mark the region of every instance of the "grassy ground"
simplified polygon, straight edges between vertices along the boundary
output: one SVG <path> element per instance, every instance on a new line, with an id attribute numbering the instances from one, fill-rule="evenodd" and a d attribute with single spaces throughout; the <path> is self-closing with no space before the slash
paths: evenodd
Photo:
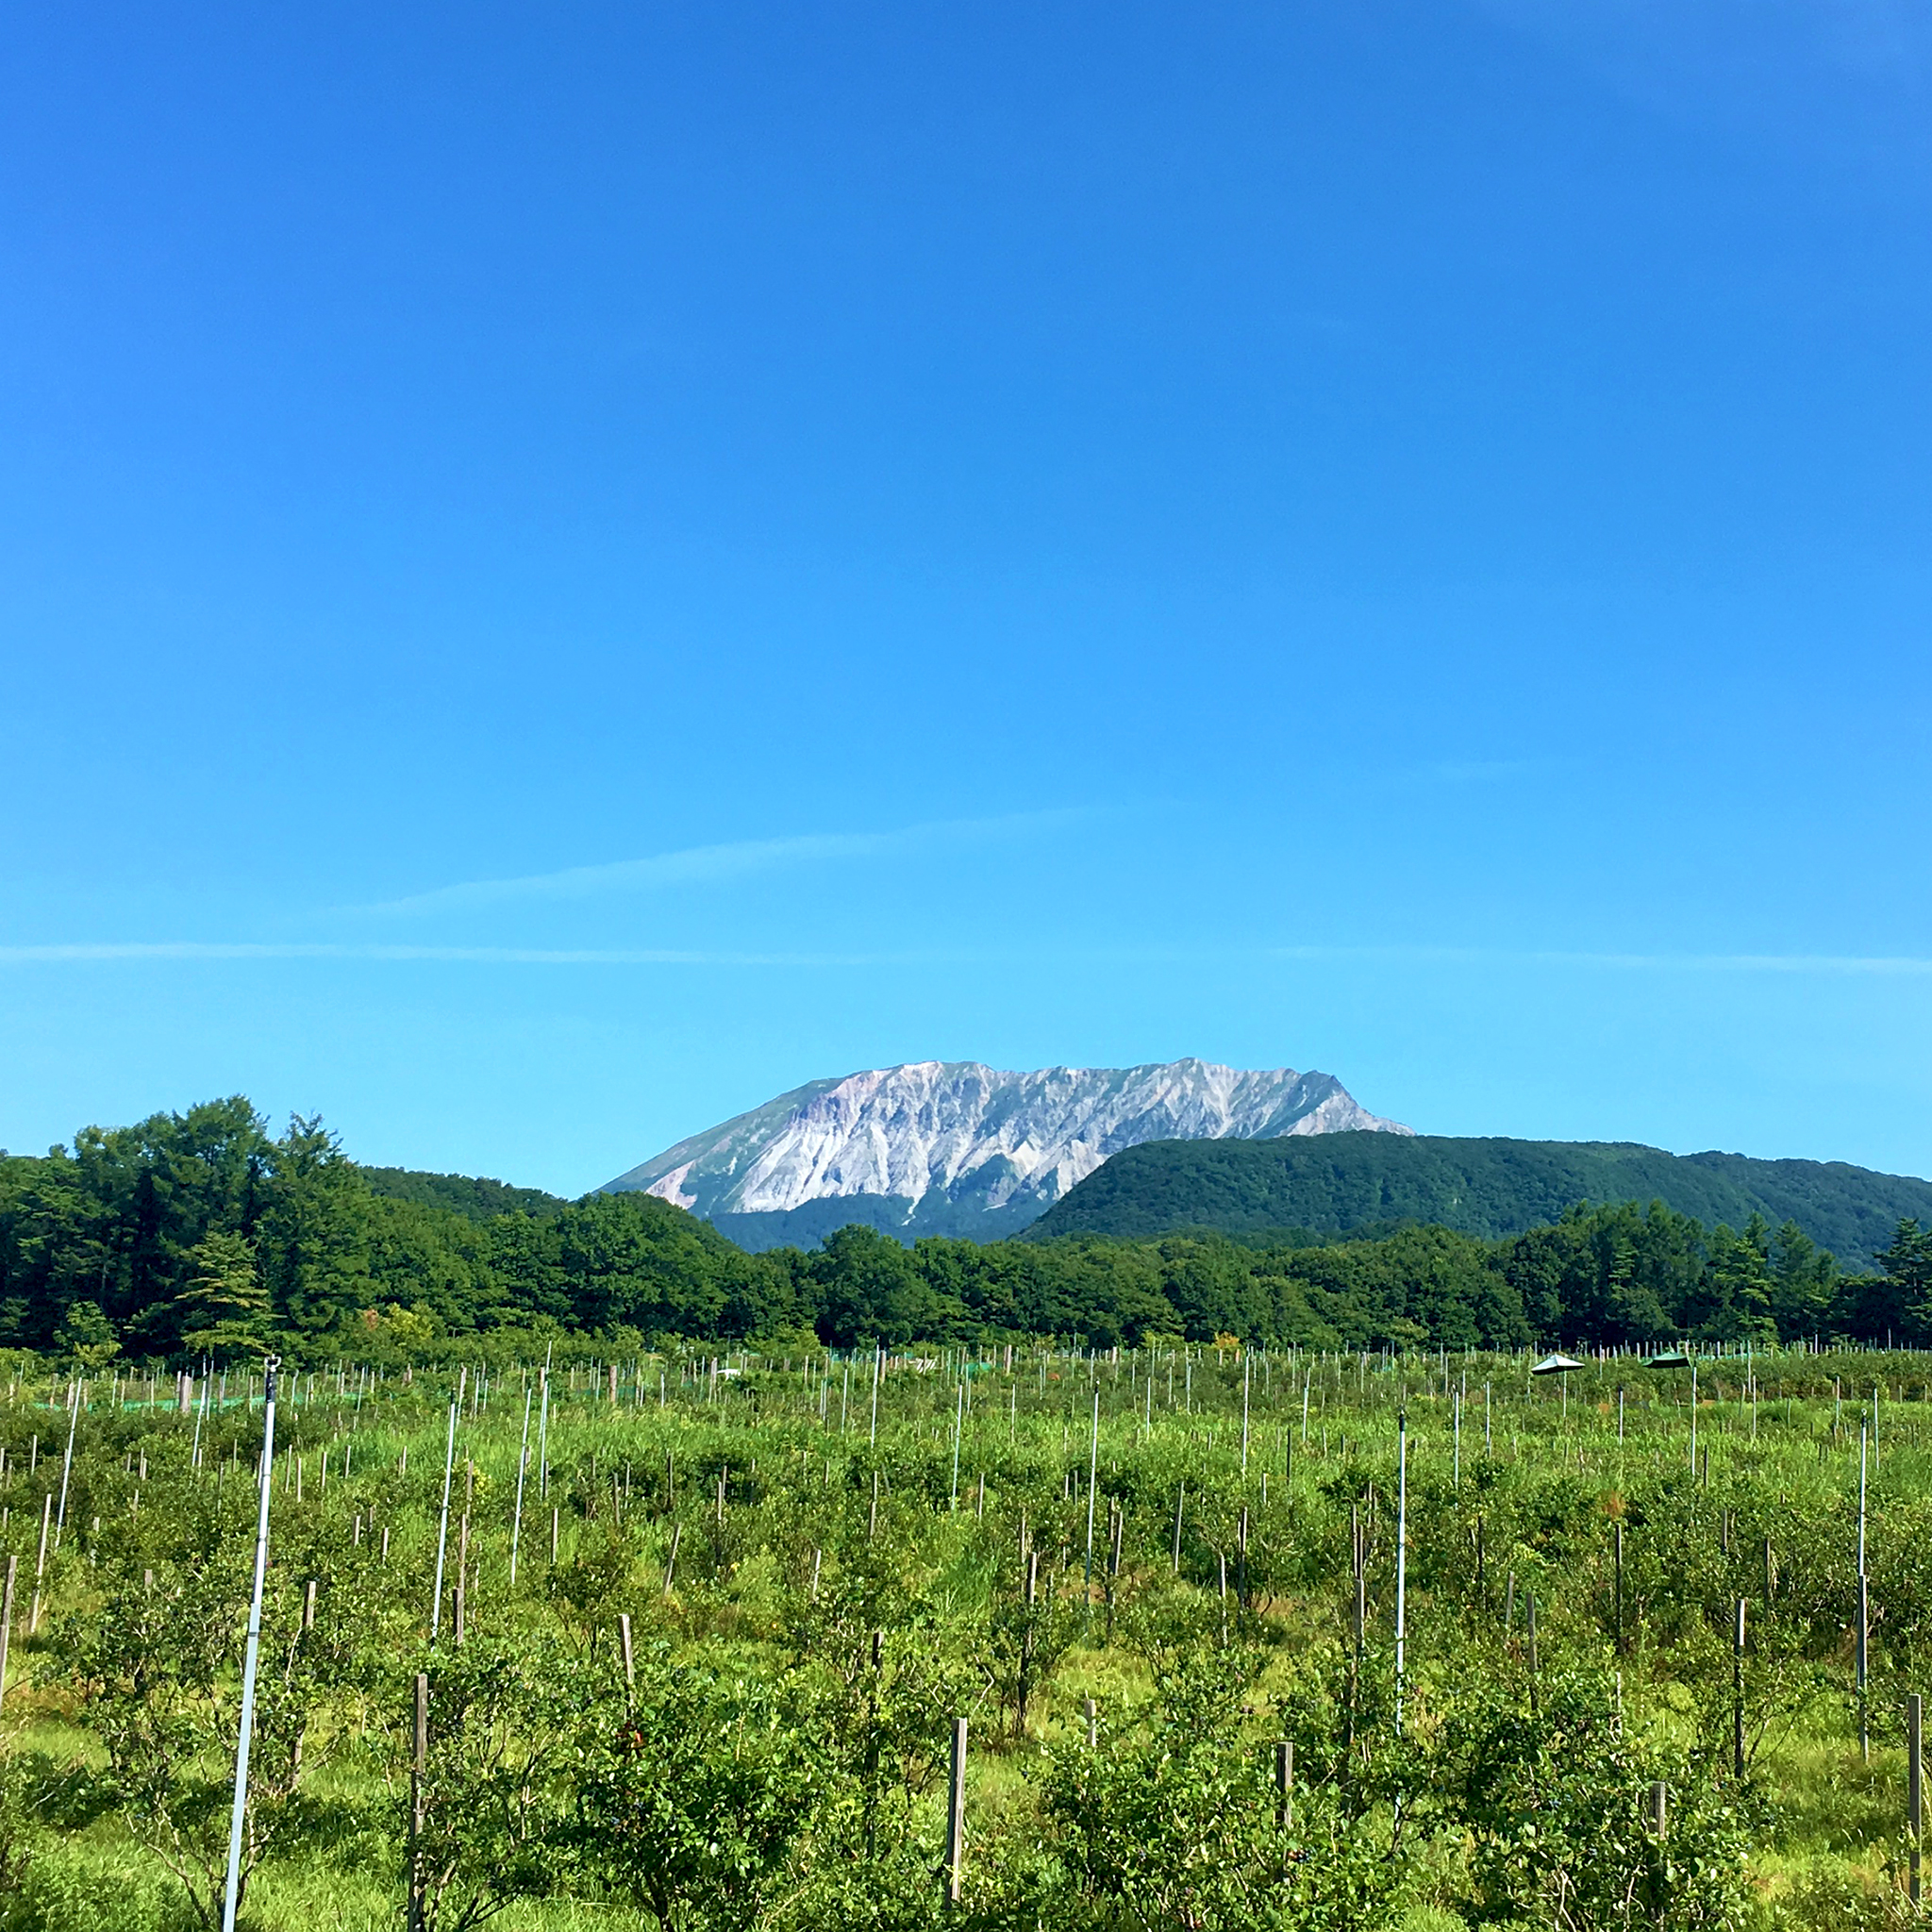
<path id="1" fill-rule="evenodd" d="M 621 1610 L 638 1637 L 775 1676 L 802 1666 L 785 1633 L 819 1584 L 830 1595 L 883 1547 L 932 1641 L 980 1655 L 999 1604 L 1018 1591 L 1022 1521 L 1067 1600 L 1087 1597 L 1088 1467 L 1096 1469 L 1096 1574 L 1106 1578 L 1109 1505 L 1123 1508 L 1116 1641 L 1095 1586 L 1084 1630 L 1036 1689 L 1020 1739 L 1005 1686 L 988 1681 L 975 1715 L 968 1803 L 976 1842 L 1018 1842 L 1034 1824 L 1041 1743 L 1079 1735 L 1089 1696 L 1116 1733 L 1154 1697 L 1148 1631 L 1218 1647 L 1221 1562 L 1239 1562 L 1240 1512 L 1247 1508 L 1253 1608 L 1233 1611 L 1234 1641 L 1257 1656 L 1251 1740 L 1260 1750 L 1307 1659 L 1348 1631 L 1353 1510 L 1370 1543 L 1364 1598 L 1377 1657 L 1394 1624 L 1395 1508 L 1407 1489 L 1407 1632 L 1421 1724 L 1455 1693 L 1431 1662 L 1523 1673 L 1523 1606 L 1539 1597 L 1544 1661 L 1620 1669 L 1628 1726 L 1684 1743 L 1708 1734 L 1728 1680 L 1724 1614 L 1734 1594 L 1750 1599 L 1757 1800 L 1751 1873 L 1765 1918 L 1819 1932 L 1903 1922 L 1895 1876 L 1905 1778 L 1896 1706 L 1932 1633 L 1932 1594 L 1917 1574 L 1932 1456 L 1923 1358 L 1785 1356 L 1705 1365 L 1693 1421 L 1689 1376 L 1593 1363 L 1562 1387 L 1528 1379 L 1523 1358 L 1252 1360 L 1208 1349 L 1181 1366 L 1138 1359 L 998 1358 L 973 1377 L 970 1419 L 951 1359 L 884 1375 L 874 1440 L 869 1357 L 852 1372 L 759 1362 L 725 1381 L 696 1361 L 620 1374 L 558 1371 L 515 1514 L 527 1372 L 499 1367 L 486 1406 L 464 1403 L 452 1479 L 452 1527 L 470 1516 L 469 1629 L 479 1634 L 558 1628 L 607 1648 Z M 218 1491 L 231 1541 L 252 1541 L 258 1405 L 187 1416 L 94 1387 L 78 1430 L 67 1530 L 50 1564 L 42 1630 L 15 1640 L 0 1737 L 9 1763 L 82 1775 L 107 1759 L 52 1636 L 99 1610 L 105 1572 L 138 1550 L 169 1588 L 170 1522 Z M 426 1627 L 444 1474 L 447 1378 L 426 1374 L 362 1388 L 352 1372 L 283 1387 L 274 1521 L 279 1588 L 295 1551 L 380 1617 L 384 1644 L 418 1644 Z M 313 1820 L 299 1853 L 264 1865 L 247 1916 L 261 1927 L 392 1927 L 399 1910 L 401 1791 L 391 1751 L 401 1712 L 351 1703 L 329 1713 L 343 1736 L 308 1781 Z M 33 1856 L 0 1927 L 162 1929 L 184 1922 L 180 1890 L 120 1812 L 39 1802 L 23 1837 Z M 0 1547 L 21 1557 L 25 1597 L 65 1424 L 59 1390 L 23 1381 L 0 1415 L 7 1457 Z M 1848 1580 L 1856 1576 L 1859 1442 L 1876 1384 L 1879 1451 L 1865 1472 L 1875 1625 L 1870 1761 L 1856 1739 Z M 1413 1862 L 1409 1932 L 1448 1932 L 1466 1875 L 1457 1843 L 1441 1840 Z M 635 1923 L 635 1914 L 585 1900 L 511 1902 L 494 1924 L 534 1931 Z M 1628 1534 L 1631 1600 L 1621 1658 L 1607 1623 L 1612 1524 Z M 566 1599 L 616 1536 L 623 1560 L 587 1606 Z M 1760 1624 L 1790 1634 L 1790 1682 L 1777 1679 Z M 1767 1536 L 1779 1572 L 1771 1605 L 1756 1582 Z M 938 1793 L 928 1792 L 916 1828 L 935 1832 Z M 1405 1418 L 1406 1485 L 1397 1478 L 1397 1417 Z M 1182 1558 L 1172 1557 L 1175 1502 L 1182 1503 Z"/>

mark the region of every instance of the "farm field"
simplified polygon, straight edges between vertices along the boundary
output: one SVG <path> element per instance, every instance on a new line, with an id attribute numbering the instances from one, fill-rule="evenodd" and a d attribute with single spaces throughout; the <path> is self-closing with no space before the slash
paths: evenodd
<path id="1" fill-rule="evenodd" d="M 1930 1357 L 1905 1353 L 1701 1355 L 1692 1369 L 1615 1356 L 1538 1377 L 1527 1356 L 1267 1354 L 1179 1343 L 1136 1350 L 688 1357 L 286 1370 L 279 1374 L 241 1923 L 264 1927 L 898 1927 L 938 1923 L 1009 1927 L 1881 1926 L 1909 1923 L 1908 1701 L 1932 1675 Z M 265 1415 L 259 1366 L 182 1385 L 169 1369 L 91 1375 L 16 1357 L 0 1408 L 0 1546 L 12 1578 L 0 1724 L 0 1928 L 220 1926 Z"/>

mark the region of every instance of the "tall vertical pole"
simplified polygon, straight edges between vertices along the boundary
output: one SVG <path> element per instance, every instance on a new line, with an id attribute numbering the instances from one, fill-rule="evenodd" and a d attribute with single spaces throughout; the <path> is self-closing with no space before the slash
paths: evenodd
<path id="1" fill-rule="evenodd" d="M 1921 1902 L 1921 1841 L 1923 1830 L 1923 1698 L 1915 1693 L 1906 1699 L 1908 1790 L 1907 1794 L 1907 1824 L 1910 1837 L 1909 1866 L 1909 1898 L 1915 1908 Z"/>
<path id="2" fill-rule="evenodd" d="M 4 1703 L 8 1647 L 15 1598 L 18 1560 L 17 1555 L 9 1555 L 6 1561 L 4 1591 L 0 1591 L 0 1703 Z"/>
<path id="3" fill-rule="evenodd" d="M 870 1446 L 875 1446 L 876 1441 L 879 1391 L 882 1372 L 883 1355 L 882 1344 L 874 1343 L 874 1371 L 871 1398 Z"/>
<path id="4" fill-rule="evenodd" d="M 958 1482 L 966 1383 L 963 1368 L 956 1395 L 956 1421 L 952 1465 L 951 1507 L 957 1511 L 958 1499 Z"/>
<path id="5" fill-rule="evenodd" d="M 1248 1472 L 1249 1453 L 1250 1419 L 1251 1358 L 1244 1343 L 1242 1351 L 1243 1368 L 1243 1394 L 1241 1438 L 1241 1474 L 1244 1481 Z"/>
<path id="6" fill-rule="evenodd" d="M 1866 1560 L 1867 1534 L 1867 1428 L 1861 1424 L 1857 1545 L 1857 1623 L 1856 1666 L 1861 1759 L 1870 1763 L 1869 1712 L 1867 1699 L 1869 1654 L 1869 1586 Z"/>
<path id="7" fill-rule="evenodd" d="M 70 1427 L 64 1457 L 58 1504 L 55 1520 L 55 1549 L 58 1549 L 64 1520 L 74 1452 L 75 1429 L 82 1398 L 83 1385 L 77 1378 L 73 1385 Z"/>
<path id="8" fill-rule="evenodd" d="M 528 1460 L 530 1419 L 534 1391 L 526 1386 L 525 1411 L 523 1425 L 509 1559 L 508 1579 L 510 1590 L 514 1590 L 517 1574 L 522 1508 Z"/>
<path id="9" fill-rule="evenodd" d="M 425 1824 L 425 1790 L 428 1727 L 428 1678 L 419 1672 L 414 1677 L 414 1716 L 411 1761 L 408 1914 L 408 1932 L 423 1932 L 425 1901 L 420 1842 Z"/>
<path id="10" fill-rule="evenodd" d="M 1746 1601 L 1740 1597 L 1735 1601 L 1735 1616 L 1733 1641 L 1733 1769 L 1736 1778 L 1742 1780 L 1745 1771 L 1745 1748 L 1743 1686 L 1743 1666 L 1746 1616 Z"/>
<path id="11" fill-rule="evenodd" d="M 1095 1493 L 1097 1486 L 1097 1442 L 1099 1398 L 1096 1388 L 1092 1400 L 1092 1427 L 1090 1457 L 1090 1478 L 1088 1487 L 1087 1505 L 1085 1579 L 1091 1596 L 1094 1530 Z"/>
<path id="12" fill-rule="evenodd" d="M 963 1715 L 954 1720 L 951 1757 L 946 1861 L 946 1904 L 956 1909 L 962 1903 L 965 1840 L 965 1779 L 969 1723 Z"/>
<path id="13" fill-rule="evenodd" d="M 540 1407 L 538 1457 L 540 1489 L 540 1500 L 547 1500 L 547 1419 L 549 1401 L 549 1365 L 547 1361 L 540 1375 Z"/>
<path id="14" fill-rule="evenodd" d="M 1397 1527 L 1394 1674 L 1394 1724 L 1397 1736 L 1401 1735 L 1403 1717 L 1406 1654 L 1406 1554 L 1407 1550 L 1406 1409 L 1398 1412 L 1398 1524 Z"/>
<path id="15" fill-rule="evenodd" d="M 280 1358 L 270 1355 L 265 1361 L 264 1431 L 258 1487 L 258 1518 L 251 1607 L 246 1630 L 234 1787 L 224 1905 L 223 1932 L 234 1932 L 242 1887 L 242 1862 L 249 1761 L 257 1680 L 273 1483 L 275 1377 Z"/>
<path id="16" fill-rule="evenodd" d="M 444 1481 L 441 1510 L 433 1594 L 430 1637 L 433 1643 L 439 1634 L 453 1469 L 454 1436 L 460 1392 L 451 1402 L 449 1407 Z"/>

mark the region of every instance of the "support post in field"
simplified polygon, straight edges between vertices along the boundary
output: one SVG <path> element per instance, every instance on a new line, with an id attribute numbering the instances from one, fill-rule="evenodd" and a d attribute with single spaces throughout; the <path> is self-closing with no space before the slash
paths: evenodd
<path id="1" fill-rule="evenodd" d="M 4 1586 L 0 1586 L 0 1705 L 4 1705 L 8 1657 L 14 1606 L 19 1557 L 10 1554 L 6 1560 Z"/>
<path id="2" fill-rule="evenodd" d="M 1663 1780 L 1653 1782 L 1650 1791 L 1650 1828 L 1653 1837 L 1660 1843 L 1667 1829 L 1668 1787 Z"/>
<path id="3" fill-rule="evenodd" d="M 445 1471 L 440 1516 L 437 1553 L 433 1585 L 430 1639 L 433 1643 L 440 1631 L 453 1470 L 454 1437 L 461 1393 L 460 1385 L 458 1392 L 451 1401 L 448 1411 Z"/>
<path id="4" fill-rule="evenodd" d="M 962 1901 L 965 1843 L 965 1777 L 967 1757 L 968 1720 L 962 1716 L 954 1720 L 951 1758 L 946 1863 L 946 1902 L 949 1907 L 958 1908 Z"/>
<path id="5" fill-rule="evenodd" d="M 1909 1899 L 1915 1907 L 1921 1904 L 1921 1842 L 1923 1831 L 1923 1698 L 1914 1692 L 1906 1699 L 1906 1721 L 1907 1761 L 1907 1824 L 1909 1836 Z"/>
<path id="6" fill-rule="evenodd" d="M 1743 1665 L 1746 1622 L 1746 1604 L 1743 1598 L 1735 1601 L 1733 1639 L 1733 1774 L 1741 1781 L 1745 1772 L 1745 1737 L 1743 1686 Z"/>
<path id="7" fill-rule="evenodd" d="M 1614 1643 L 1617 1654 L 1623 1654 L 1624 1647 L 1624 1527 L 1620 1520 L 1613 1526 L 1614 1557 Z"/>
<path id="8" fill-rule="evenodd" d="M 1398 1410 L 1398 1515 L 1396 1540 L 1396 1582 L 1394 1652 L 1394 1729 L 1398 1737 L 1402 1734 L 1406 1652 L 1407 1510 L 1407 1438 L 1406 1410 Z"/>
<path id="9" fill-rule="evenodd" d="M 53 1496 L 50 1490 L 43 1497 L 42 1522 L 40 1534 L 35 1580 L 35 1588 L 27 1633 L 30 1638 L 38 1631 L 42 1603 L 43 1586 L 53 1507 Z"/>
<path id="10" fill-rule="evenodd" d="M 1274 1779 L 1277 1802 L 1277 1823 L 1284 1830 L 1292 1826 L 1293 1745 L 1290 1740 L 1276 1741 L 1274 1748 Z"/>
<path id="11" fill-rule="evenodd" d="M 275 1376 L 280 1358 L 270 1355 L 265 1361 L 263 1441 L 258 1484 L 258 1513 L 252 1596 L 244 1646 L 238 1738 L 224 1904 L 223 1932 L 234 1932 L 242 1885 L 242 1861 L 264 1585 L 268 1553 L 276 1397 Z"/>
<path id="12" fill-rule="evenodd" d="M 1865 1428 L 1861 1424 L 1857 1541 L 1857 1619 L 1856 1666 L 1860 1749 L 1862 1761 L 1870 1762 L 1869 1713 L 1867 1704 L 1869 1651 L 1869 1585 L 1867 1572 L 1867 1470 L 1868 1441 Z"/>
<path id="13" fill-rule="evenodd" d="M 625 1686 L 626 1707 L 627 1710 L 634 1691 L 634 1658 L 631 1622 L 628 1613 L 621 1613 L 618 1620 L 621 1656 Z"/>
<path id="14" fill-rule="evenodd" d="M 1533 1712 L 1539 1708 L 1540 1691 L 1540 1668 L 1538 1638 L 1537 1607 L 1535 1595 L 1532 1591 L 1527 1596 L 1525 1606 L 1525 1633 L 1527 1651 L 1531 1707 Z"/>
<path id="15" fill-rule="evenodd" d="M 417 1673 L 414 1679 L 414 1705 L 411 1763 L 408 1888 L 408 1932 L 424 1932 L 425 1904 L 420 1844 L 425 1823 L 425 1793 L 429 1694 L 427 1674 Z"/>
<path id="16" fill-rule="evenodd" d="M 534 1391 L 526 1386 L 525 1404 L 514 1501 L 509 1558 L 508 1582 L 512 1592 L 516 1582 L 524 1491 L 529 1458 L 529 1432 Z"/>
<path id="17" fill-rule="evenodd" d="M 1091 1750 L 1097 1748 L 1097 1704 L 1095 1699 L 1090 1695 L 1083 1700 L 1083 1712 L 1085 1724 L 1085 1736 L 1087 1748 Z"/>
<path id="18" fill-rule="evenodd" d="M 1096 1389 L 1092 1396 L 1090 1468 L 1087 1500 L 1085 1571 L 1085 1592 L 1090 1604 L 1092 1572 L 1095 1494 L 1097 1483 L 1097 1450 L 1099 1398 Z"/>
<path id="19" fill-rule="evenodd" d="M 671 1593 L 681 1532 L 681 1524 L 675 1524 L 670 1548 L 667 1554 L 663 1588 L 663 1594 L 667 1599 Z"/>

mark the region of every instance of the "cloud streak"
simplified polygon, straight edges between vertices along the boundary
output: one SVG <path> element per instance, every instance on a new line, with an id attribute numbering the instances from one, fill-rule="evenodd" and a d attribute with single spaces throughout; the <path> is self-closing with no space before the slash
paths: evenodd
<path id="1" fill-rule="evenodd" d="M 827 966 L 891 963 L 894 956 L 662 949 L 581 949 L 413 944 L 161 941 L 145 941 L 64 942 L 0 946 L 0 965 L 134 961 L 190 962 L 312 960 L 575 966 Z"/>
<path id="2" fill-rule="evenodd" d="M 610 863 L 572 867 L 542 874 L 455 883 L 406 897 L 346 908 L 362 916 L 429 916 L 468 911 L 519 902 L 551 903 L 642 893 L 677 886 L 725 883 L 755 875 L 832 862 L 902 856 L 948 842 L 969 842 L 1041 831 L 1089 815 L 1071 809 L 928 823 L 880 832 L 803 835 L 699 846 Z"/>
<path id="3" fill-rule="evenodd" d="M 1566 970 L 1827 976 L 1932 977 L 1932 958 L 1885 955 L 1662 954 L 1421 946 L 1153 947 L 1014 949 L 943 949 L 854 953 L 656 948 L 560 948 L 367 942 L 130 941 L 0 945 L 0 967 L 42 964 L 320 961 L 571 967 L 853 968 L 1006 963 L 1234 960 L 1550 968 Z"/>

